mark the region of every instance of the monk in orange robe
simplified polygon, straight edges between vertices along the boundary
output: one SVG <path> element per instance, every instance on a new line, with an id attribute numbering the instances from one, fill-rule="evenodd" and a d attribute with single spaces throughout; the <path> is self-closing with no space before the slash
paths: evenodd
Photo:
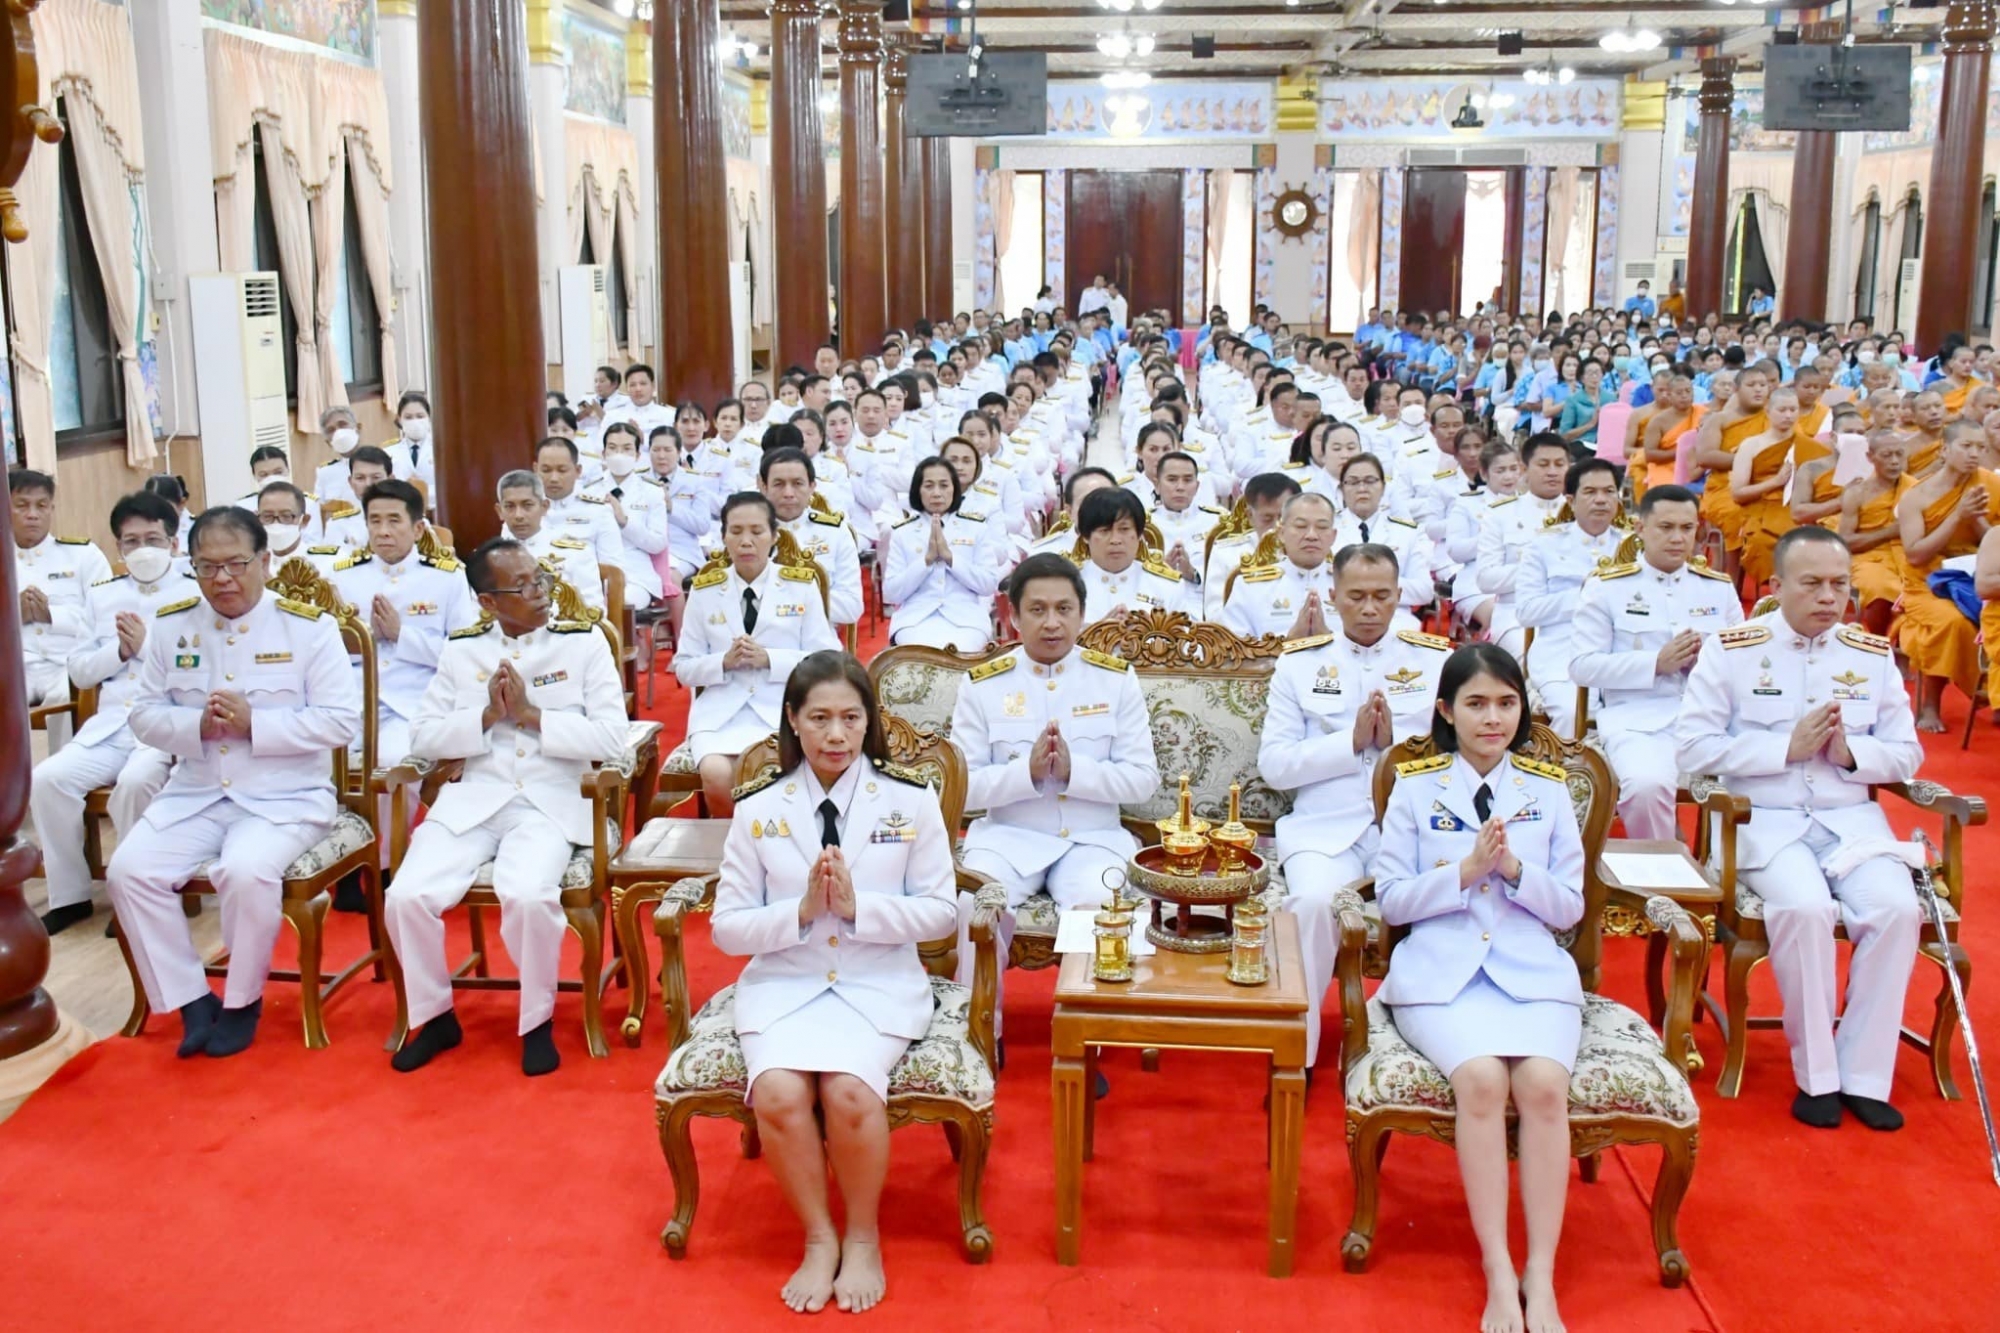
<path id="1" fill-rule="evenodd" d="M 1905 565 L 1896 505 L 1916 481 L 1905 473 L 1907 449 L 1901 437 L 1890 431 L 1878 431 L 1869 437 L 1868 455 L 1873 472 L 1850 483 L 1843 491 L 1837 529 L 1853 553 L 1852 581 L 1860 607 L 1862 624 L 1871 632 L 1886 635 L 1905 585 Z"/>
<path id="2" fill-rule="evenodd" d="M 1930 387 L 1940 393 L 1946 416 L 1952 418 L 1964 416 L 1972 393 L 1979 385 L 1974 376 L 1976 355 L 1974 347 L 1962 345 L 1953 350 L 1945 362 L 1943 378 Z"/>
<path id="3" fill-rule="evenodd" d="M 1917 434 L 1911 445 L 1907 470 L 1914 476 L 1921 478 L 1928 475 L 1937 468 L 1943 441 L 1943 432 L 1948 420 L 1944 396 L 1934 388 L 1913 396 L 1909 402 L 1909 418 Z"/>
<path id="4" fill-rule="evenodd" d="M 1986 700 L 1995 723 L 2000 725 L 2000 527 L 1994 527 L 1981 540 L 1975 567 L 1975 588 L 1982 601 L 1981 636 L 1989 658 L 1986 682 Z"/>
<path id="5" fill-rule="evenodd" d="M 1767 426 L 1764 409 L 1772 384 L 1770 373 L 1760 364 L 1746 366 L 1737 374 L 1733 396 L 1718 410 L 1711 410 L 1703 419 L 1698 434 L 1693 461 L 1707 472 L 1701 510 L 1704 519 L 1723 533 L 1732 583 L 1739 579 L 1742 542 L 1742 514 L 1731 493 L 1730 478 L 1737 448 L 1745 441 L 1763 433 Z"/>
<path id="6" fill-rule="evenodd" d="M 1793 451 L 1797 445 L 1798 395 L 1790 386 L 1772 390 L 1765 403 L 1766 430 L 1743 441 L 1735 451 L 1729 483 L 1731 497 L 1741 510 L 1741 570 L 1749 597 L 1755 600 L 1773 573 L 1772 553 L 1779 538 L 1794 525 L 1786 495 L 1794 473 Z"/>
<path id="7" fill-rule="evenodd" d="M 1799 415 L 1795 428 L 1800 444 L 1794 455 L 1794 463 L 1801 463 L 1831 452 L 1831 447 L 1817 438 L 1827 431 L 1833 411 L 1822 399 L 1830 383 L 1827 372 L 1818 365 L 1801 366 L 1795 373 L 1791 386 L 1797 395 L 1799 403 Z"/>
<path id="8" fill-rule="evenodd" d="M 1931 593 L 1926 578 L 1948 559 L 1973 553 L 2000 512 L 2000 476 L 1977 466 L 1985 441 L 1976 423 L 1956 422 L 1947 428 L 1937 472 L 1913 485 L 1897 504 L 1897 518 L 1905 555 L 1905 579 L 1897 641 L 1919 680 L 1917 726 L 1920 731 L 1942 732 L 1941 702 L 1944 685 L 1955 684 L 1971 699 L 1978 687 L 1976 629 L 1955 604 Z"/>
<path id="9" fill-rule="evenodd" d="M 1638 435 L 1639 448 L 1643 458 L 1643 474 L 1646 487 L 1673 484 L 1676 473 L 1677 442 L 1684 432 L 1697 426 L 1706 406 L 1693 403 L 1693 380 L 1684 374 L 1676 373 L 1670 377 L 1657 411 L 1648 419 Z"/>

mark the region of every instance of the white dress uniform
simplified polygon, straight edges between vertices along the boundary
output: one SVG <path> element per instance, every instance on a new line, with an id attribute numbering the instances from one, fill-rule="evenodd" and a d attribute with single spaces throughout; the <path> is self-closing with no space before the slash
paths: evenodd
<path id="1" fill-rule="evenodd" d="M 687 745 L 697 762 L 711 754 L 736 755 L 778 729 L 784 686 L 792 670 L 810 653 L 840 646 L 829 624 L 816 578 L 809 571 L 768 562 L 755 580 L 746 583 L 733 566 L 701 574 L 689 584 L 673 668 L 682 685 L 700 689 L 689 706 Z M 770 657 L 767 668 L 722 666 L 732 641 L 745 633 L 746 593 L 753 593 L 756 616 L 749 634 Z"/>
<path id="2" fill-rule="evenodd" d="M 324 544 L 336 545 L 344 550 L 367 549 L 369 539 L 366 518 L 358 504 L 341 500 L 327 502 L 321 509 L 320 529 Z"/>
<path id="3" fill-rule="evenodd" d="M 711 935 L 718 950 L 751 957 L 736 985 L 734 1012 L 748 1070 L 748 1093 L 767 1069 L 847 1073 L 863 1081 L 886 1103 L 889 1073 L 911 1043 L 928 1032 L 934 1007 L 929 981 L 914 945 L 951 935 L 958 915 L 951 831 L 944 827 L 935 794 L 909 770 L 858 759 L 825 791 L 808 764 L 739 789 L 716 889 Z M 829 802 L 856 898 L 853 922 L 828 913 L 802 927 L 798 909 L 823 846 L 822 802 Z"/>
<path id="4" fill-rule="evenodd" d="M 411 727 L 411 753 L 428 760 L 465 760 L 462 777 L 444 786 L 414 836 L 385 901 L 385 921 L 404 973 L 411 1026 L 419 1026 L 451 1009 L 451 970 L 446 958 L 442 914 L 463 900 L 480 866 L 493 863 L 493 887 L 501 903 L 501 935 L 521 979 L 519 1032 L 526 1034 L 552 1015 L 565 922 L 558 889 L 573 846 L 592 845 L 591 806 L 579 784 L 592 763 L 617 760 L 623 753 L 628 726 L 620 670 L 597 627 L 580 622 L 554 622 L 518 638 L 508 638 L 491 622 L 451 634 Z M 539 730 L 522 729 L 504 717 L 482 728 L 492 676 L 504 660 L 521 676 L 529 703 L 541 711 Z"/>
<path id="5" fill-rule="evenodd" d="M 963 493 L 958 511 L 961 515 L 989 523 L 1005 538 L 1026 534 L 1029 530 L 1027 506 L 1023 502 L 1018 481 L 1012 468 L 982 461 L 981 473 Z"/>
<path id="6" fill-rule="evenodd" d="M 1741 604 L 1727 575 L 1687 566 L 1666 574 L 1644 559 L 1605 570 L 1587 580 L 1575 612 L 1569 673 L 1575 684 L 1601 693 L 1593 715 L 1600 743 L 1620 784 L 1619 812 L 1628 838 L 1677 839 L 1675 805 L 1678 778 L 1673 731 L 1686 683 L 1686 673 L 1657 674 L 1658 652 L 1679 632 L 1692 629 L 1708 637 L 1742 622 Z"/>
<path id="7" fill-rule="evenodd" d="M 59 753 L 53 754 L 33 770 L 30 803 L 37 840 L 42 850 L 50 908 L 90 901 L 92 879 L 83 854 L 85 801 L 92 791 L 117 782 L 138 745 L 126 721 L 137 686 L 141 655 L 121 660 L 117 624 L 119 613 L 135 614 L 145 622 L 149 636 L 159 609 L 198 594 L 195 581 L 172 569 L 160 583 L 144 584 L 129 575 L 119 575 L 91 586 L 86 594 L 93 635 L 70 655 L 69 677 L 79 689 L 98 688 L 97 709 Z M 121 838 L 129 825 L 121 822 L 116 826 Z M 149 759 L 145 768 L 165 768 Z"/>
<path id="8" fill-rule="evenodd" d="M 1239 570 L 1234 587 L 1226 599 L 1221 621 L 1241 637 L 1254 639 L 1270 633 L 1288 637 L 1309 593 L 1318 591 L 1329 623 L 1333 618 L 1332 602 L 1334 579 L 1331 563 L 1326 561 L 1309 569 L 1299 567 L 1281 554 L 1277 566 Z"/>
<path id="9" fill-rule="evenodd" d="M 1384 815 L 1376 867 L 1376 896 L 1386 925 L 1412 927 L 1391 956 L 1390 971 L 1377 992 L 1405 1039 L 1448 1077 L 1465 1060 L 1484 1056 L 1548 1058 L 1572 1070 L 1578 1048 L 1583 994 L 1576 965 L 1551 933 L 1576 925 L 1583 911 L 1584 851 L 1563 769 L 1514 754 L 1484 779 L 1461 755 L 1445 754 L 1402 764 Z M 1473 850 L 1480 830 L 1475 794 L 1483 784 L 1491 790 L 1490 813 L 1506 822 L 1509 849 L 1520 863 L 1520 880 L 1510 885 L 1497 869 L 1469 888 L 1460 885 L 1460 861 Z"/>
<path id="10" fill-rule="evenodd" d="M 551 498 L 543 522 L 543 530 L 590 543 L 598 567 L 621 567 L 625 540 L 603 497 L 578 490 L 560 499 Z"/>
<path id="11" fill-rule="evenodd" d="M 1516 608 L 1516 583 L 1519 566 L 1530 543 L 1541 534 L 1565 501 L 1561 494 L 1545 500 L 1524 490 L 1520 495 L 1494 498 L 1479 535 L 1477 553 L 1479 591 L 1495 595 L 1488 636 L 1519 658 L 1525 637 Z"/>
<path id="12" fill-rule="evenodd" d="M 847 461 L 853 478 L 856 503 L 870 513 L 878 531 L 899 522 L 908 512 L 908 495 L 914 468 L 925 456 L 915 453 L 907 434 L 889 427 L 875 437 L 865 437 L 857 429 L 849 443 Z"/>
<path id="13" fill-rule="evenodd" d="M 385 596 L 401 620 L 396 640 L 376 639 L 378 711 L 377 762 L 390 767 L 410 754 L 410 730 L 435 675 L 448 634 L 478 622 L 480 611 L 456 559 L 425 556 L 412 550 L 399 564 L 391 565 L 367 551 L 351 553 L 336 565 L 330 579 L 342 598 L 367 620 L 376 596 Z"/>
<path id="14" fill-rule="evenodd" d="M 1447 513 L 1445 538 L 1438 549 L 1455 567 L 1452 579 L 1454 613 L 1461 624 L 1470 624 L 1473 617 L 1493 602 L 1494 594 L 1481 590 L 1479 571 L 1479 545 L 1482 532 L 1497 503 L 1514 497 L 1497 495 L 1482 490 L 1465 494 L 1453 501 Z"/>
<path id="15" fill-rule="evenodd" d="M 948 563 L 930 563 L 927 558 L 931 529 L 929 515 L 912 515 L 891 529 L 883 570 L 882 599 L 895 606 L 890 625 L 891 642 L 956 648 L 963 652 L 979 651 L 991 643 L 993 601 L 1006 560 L 1001 534 L 989 530 L 988 524 L 961 514 L 946 514 L 943 523 L 952 558 Z"/>
<path id="16" fill-rule="evenodd" d="M 66 538 L 49 535 L 32 547 L 12 546 L 19 589 L 38 588 L 47 599 L 50 621 L 20 625 L 25 660 L 28 701 L 31 706 L 59 703 L 69 698 L 69 659 L 74 652 L 90 643 L 94 635 L 87 593 L 91 586 L 111 576 L 110 564 L 100 550 L 86 538 Z M 51 753 L 60 749 L 72 732 L 71 718 L 66 714 L 49 719 L 48 740 Z M 18 614 L 18 601 L 15 607 L 0 608 L 0 614 Z"/>
<path id="17" fill-rule="evenodd" d="M 706 501 L 709 517 L 715 519 L 729 496 L 746 488 L 744 479 L 739 474 L 726 444 L 711 437 L 682 459 L 676 475 L 687 474 L 687 481 L 697 483 Z"/>
<path id="18" fill-rule="evenodd" d="M 422 441 L 414 442 L 402 437 L 399 432 L 398 437 L 385 443 L 381 446 L 393 461 L 393 475 L 414 484 L 421 483 L 425 494 L 434 509 L 437 490 L 435 456 L 435 441 L 428 436 Z"/>
<path id="19" fill-rule="evenodd" d="M 664 479 L 652 477 L 663 488 L 669 507 L 667 516 L 670 528 L 668 549 L 671 566 L 682 581 L 690 579 L 703 562 L 703 552 L 712 546 L 716 523 L 706 482 L 683 467 Z"/>
<path id="20" fill-rule="evenodd" d="M 582 538 L 566 534 L 546 521 L 532 536 L 522 543 L 541 564 L 575 589 L 589 608 L 601 611 L 606 609 L 601 569 L 591 544 Z"/>
<path id="21" fill-rule="evenodd" d="M 1372 694 L 1382 692 L 1390 707 L 1395 742 L 1429 733 L 1439 671 L 1452 646 L 1449 640 L 1415 632 L 1389 633 L 1373 645 L 1360 645 L 1338 631 L 1288 642 L 1273 674 L 1257 766 L 1270 786 L 1293 793 L 1293 811 L 1277 820 L 1276 839 L 1287 890 L 1286 906 L 1298 919 L 1309 998 L 1322 998 L 1333 977 L 1337 958 L 1337 928 L 1330 907 L 1332 892 L 1367 876 L 1379 843 L 1372 796 L 1375 769 L 1385 752 L 1371 746 L 1357 753 L 1354 746 L 1355 719 Z M 1316 1057 L 1320 1032 L 1319 1003 L 1308 1006 L 1308 1064 Z"/>
<path id="22" fill-rule="evenodd" d="M 829 514 L 809 509 L 790 522 L 780 521 L 780 528 L 791 533 L 802 550 L 813 558 L 828 575 L 828 619 L 835 627 L 857 624 L 863 615 L 864 598 L 858 551 L 854 537 L 842 513 Z"/>
<path id="23" fill-rule="evenodd" d="M 351 484 L 349 458 L 337 457 L 316 470 L 310 494 L 316 495 L 324 518 L 339 516 L 325 512 L 330 508 L 345 504 L 358 511 L 360 506 L 359 497 Z M 403 470 L 394 466 L 397 452 L 389 451 L 392 464 L 391 476 L 405 477 Z M 187 549 L 184 540 L 183 549 Z"/>
<path id="24" fill-rule="evenodd" d="M 1336 521 L 1333 550 L 1364 542 L 1386 546 L 1395 553 L 1398 565 L 1399 609 L 1394 620 L 1396 629 L 1417 630 L 1420 624 L 1416 612 L 1436 600 L 1432 543 L 1422 527 L 1410 518 L 1380 509 L 1364 521 L 1353 510 L 1343 510 Z"/>
<path id="25" fill-rule="evenodd" d="M 811 456 L 813 467 L 813 491 L 823 497 L 834 513 L 846 516 L 850 524 L 857 515 L 852 475 L 846 463 L 828 450 L 822 449 L 820 453 Z"/>
<path id="26" fill-rule="evenodd" d="M 1893 853 L 1895 835 L 1868 787 L 1914 778 L 1923 757 L 1908 696 L 1886 641 L 1848 625 L 1810 639 L 1797 633 L 1774 611 L 1707 641 L 1689 679 L 1675 730 L 1681 769 L 1718 776 L 1752 803 L 1751 821 L 1739 831 L 1737 861 L 1741 882 L 1764 898 L 1771 966 L 1784 1004 L 1784 1023 L 1798 1088 L 1813 1096 L 1838 1091 L 1879 1100 L 1888 1100 L 1906 989 L 1918 946 L 1920 913 L 1908 868 Z M 1836 701 L 1855 768 L 1848 772 L 1820 754 L 1799 763 L 1787 760 L 1792 729 L 1805 712 Z M 1833 929 L 1844 922 L 1852 947 L 1845 1010 L 1837 1004 Z"/>
<path id="27" fill-rule="evenodd" d="M 650 440 L 652 431 L 662 426 L 671 427 L 675 424 L 675 409 L 656 400 L 640 406 L 620 393 L 604 403 L 603 421 L 606 426 L 618 421 L 631 422 L 638 427 L 642 440 Z"/>
<path id="28" fill-rule="evenodd" d="M 112 900 L 150 1004 L 158 1012 L 171 1012 L 210 992 L 179 901 L 180 886 L 205 866 L 218 893 L 229 960 L 224 1006 L 240 1009 L 260 999 L 281 920 L 280 886 L 285 869 L 325 834 L 337 815 L 330 755 L 353 744 L 361 725 L 361 691 L 331 616 L 265 591 L 245 615 L 226 620 L 196 595 L 163 606 L 150 624 L 128 722 L 137 741 L 178 758 L 171 777 L 118 847 L 106 872 Z M 208 697 L 218 691 L 242 692 L 253 711 L 251 738 L 206 740 L 199 735 Z"/>
<path id="29" fill-rule="evenodd" d="M 309 539 L 324 533 L 324 522 L 317 497 L 310 492 L 306 492 L 306 509 L 301 533 Z M 233 501 L 234 506 L 254 515 L 258 511 L 262 486 Z M 273 482 L 281 480 L 289 481 L 289 478 L 272 478 Z"/>
<path id="30" fill-rule="evenodd" d="M 1149 518 L 1161 533 L 1163 555 L 1170 554 L 1177 543 L 1184 546 L 1190 562 L 1198 570 L 1202 569 L 1208 536 L 1227 514 L 1221 507 L 1190 503 L 1187 508 L 1177 511 L 1166 508 L 1163 504 L 1152 509 Z M 1204 618 L 1197 611 L 1196 618 Z"/>
<path id="31" fill-rule="evenodd" d="M 337 565 L 345 558 L 357 552 L 366 550 L 366 544 L 358 548 L 329 542 L 315 545 L 307 545 L 302 542 L 286 553 L 271 552 L 271 568 L 274 574 L 291 560 L 304 560 L 323 579 L 330 579 Z"/>
<path id="32" fill-rule="evenodd" d="M 1576 696 L 1569 670 L 1575 616 L 1583 585 L 1603 561 L 1612 560 L 1626 534 L 1613 526 L 1592 537 L 1574 523 L 1565 523 L 1527 544 L 1516 579 L 1516 611 L 1522 624 L 1536 631 L 1525 665 L 1530 682 L 1558 734 L 1566 738 L 1575 734 Z"/>
<path id="33" fill-rule="evenodd" d="M 642 473 L 634 472 L 621 481 L 607 474 L 586 490 L 583 499 L 601 502 L 613 530 L 620 534 L 616 562 L 625 574 L 628 605 L 640 609 L 663 595 L 664 587 L 652 557 L 668 549 L 669 537 L 665 490 Z M 615 496 L 627 519 L 623 527 L 619 527 L 609 502 Z"/>
<path id="34" fill-rule="evenodd" d="M 1151 559 L 1136 559 L 1123 570 L 1114 574 L 1088 558 L 1079 567 L 1086 585 L 1084 616 L 1086 624 L 1100 621 L 1121 608 L 1128 613 L 1146 610 L 1184 613 L 1194 620 L 1201 617 L 1201 589 L 1185 580 L 1177 570 Z"/>

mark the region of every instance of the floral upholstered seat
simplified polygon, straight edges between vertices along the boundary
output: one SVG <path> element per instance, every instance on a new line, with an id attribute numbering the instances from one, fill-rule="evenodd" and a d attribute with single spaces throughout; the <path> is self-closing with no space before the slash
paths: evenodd
<path id="1" fill-rule="evenodd" d="M 1739 881 L 1737 887 L 1737 909 L 1739 916 L 1746 919 L 1761 920 L 1765 918 L 1765 900 L 1753 889 Z M 1938 901 L 1948 923 L 1956 923 L 1960 917 L 1955 904 L 1940 895 Z"/>
<path id="2" fill-rule="evenodd" d="M 377 840 L 371 823 L 343 806 L 326 834 L 300 855 L 287 867 L 283 877 L 288 880 L 309 879 Z M 202 874 L 207 875 L 209 868 L 205 868 Z"/>
<path id="3" fill-rule="evenodd" d="M 1241 783 L 1241 816 L 1252 823 L 1274 821 L 1291 810 L 1290 795 L 1266 785 L 1258 769 L 1257 759 L 1267 702 L 1269 673 L 1247 676 L 1209 676 L 1188 672 L 1141 674 L 1161 784 L 1150 798 L 1123 808 L 1127 817 L 1152 821 L 1172 817 L 1177 811 L 1179 774 L 1188 773 L 1195 815 L 1218 822 L 1227 817 L 1230 784 Z"/>

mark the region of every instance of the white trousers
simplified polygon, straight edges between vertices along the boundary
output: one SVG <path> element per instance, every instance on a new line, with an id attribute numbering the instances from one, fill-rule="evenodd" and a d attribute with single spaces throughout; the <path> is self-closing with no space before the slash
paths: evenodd
<path id="1" fill-rule="evenodd" d="M 561 877 L 571 855 L 571 844 L 559 826 L 524 799 L 517 796 L 481 826 L 457 835 L 432 820 L 419 826 L 385 899 L 386 926 L 403 974 L 411 1027 L 418 1027 L 452 1008 L 451 970 L 446 953 L 443 914 L 463 901 L 480 866 L 494 861 L 494 889 L 501 905 L 501 937 L 521 979 L 519 1032 L 524 1034 L 551 1018 L 566 920 L 559 899 Z"/>
<path id="2" fill-rule="evenodd" d="M 1873 857 L 1830 885 L 1820 865 L 1838 846 L 1836 837 L 1815 822 L 1801 840 L 1782 848 L 1763 869 L 1739 871 L 1744 883 L 1764 898 L 1770 963 L 1784 1006 L 1783 1022 L 1798 1087 L 1812 1096 L 1840 1091 L 1881 1101 L 1889 1098 L 1906 991 L 1918 948 L 1920 912 L 1909 868 L 1891 857 Z M 1833 1018 L 1838 1007 L 1834 929 L 1837 920 L 1845 925 L 1852 946 L 1846 1004 L 1836 1032 Z"/>
<path id="3" fill-rule="evenodd" d="M 164 787 L 171 773 L 173 757 L 166 752 L 139 744 L 130 754 L 116 778 L 108 804 L 108 812 L 121 841 L 128 831 L 138 826 L 147 807 Z"/>
<path id="4" fill-rule="evenodd" d="M 71 699 L 70 682 L 65 662 L 60 661 L 42 661 L 30 659 L 24 664 L 28 702 L 31 707 L 58 704 Z M 74 732 L 73 714 L 64 713 L 50 717 L 45 725 L 49 754 L 54 755 L 67 744 Z"/>
<path id="5" fill-rule="evenodd" d="M 1316 1061 L 1320 1043 L 1324 997 L 1334 978 L 1338 954 L 1338 922 L 1331 908 L 1334 891 L 1364 878 L 1374 850 L 1365 844 L 1379 837 L 1371 827 L 1369 833 L 1376 836 L 1344 852 L 1332 855 L 1311 851 L 1294 852 L 1283 863 L 1287 897 L 1284 906 L 1297 917 L 1308 1000 L 1306 1015 L 1308 1044 L 1306 1062 L 1310 1068 Z"/>
<path id="6" fill-rule="evenodd" d="M 933 611 L 919 618 L 910 619 L 899 614 L 895 619 L 906 622 L 892 627 L 892 643 L 899 645 L 914 644 L 936 648 L 953 648 L 966 653 L 982 651 L 991 644 L 991 632 L 985 627 L 971 629 L 953 622 L 940 611 Z"/>
<path id="7" fill-rule="evenodd" d="M 1001 852 L 984 848 L 963 851 L 961 859 L 965 867 L 992 878 L 1006 892 L 1008 910 L 1001 915 L 997 947 L 999 963 L 995 1002 L 996 1034 L 1000 1029 L 1005 972 L 1015 930 L 1015 910 L 1046 887 L 1059 911 L 1102 906 L 1113 894 L 1105 879 L 1109 872 L 1124 873 L 1125 858 L 1106 849 L 1078 843 L 1043 871 L 1024 874 L 1008 863 Z M 959 895 L 959 949 L 955 980 L 969 987 L 973 982 L 974 958 L 969 932 L 974 906 L 972 894 Z"/>
<path id="8" fill-rule="evenodd" d="M 1623 821 L 1627 837 L 1635 839 L 1680 839 L 1675 806 L 1679 777 L 1672 734 L 1640 732 L 1600 725 L 1598 736 L 1619 784 L 1618 812 Z"/>
<path id="9" fill-rule="evenodd" d="M 84 853 L 86 799 L 92 791 L 116 781 L 136 743 L 129 730 L 123 729 L 93 745 L 69 744 L 38 766 L 32 774 L 30 805 L 37 840 L 42 852 L 50 909 L 90 902 L 93 881 Z"/>
<path id="10" fill-rule="evenodd" d="M 223 1002 L 230 1008 L 242 1008 L 261 998 L 282 916 L 281 887 L 284 870 L 327 832 L 327 825 L 315 822 L 274 824 L 225 799 L 165 830 L 143 820 L 125 833 L 106 870 L 110 896 L 152 1008 L 161 1013 L 177 1009 L 209 991 L 201 959 L 194 946 L 178 893 L 183 885 L 207 866 L 220 903 L 223 943 L 230 953 Z"/>

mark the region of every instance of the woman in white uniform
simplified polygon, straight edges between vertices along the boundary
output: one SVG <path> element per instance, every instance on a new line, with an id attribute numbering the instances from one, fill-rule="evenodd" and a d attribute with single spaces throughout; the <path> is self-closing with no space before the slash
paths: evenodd
<path id="1" fill-rule="evenodd" d="M 715 894 L 711 937 L 723 953 L 752 956 L 735 987 L 734 1016 L 745 1059 L 749 1102 L 782 1193 L 805 1228 L 804 1260 L 780 1293 L 793 1312 L 817 1312 L 831 1300 L 847 1312 L 866 1311 L 883 1297 L 885 1281 L 879 1246 L 878 1205 L 888 1165 L 889 1133 L 886 1106 L 890 1073 L 910 1044 L 928 1032 L 935 1002 L 916 945 L 953 934 L 957 920 L 952 840 L 933 792 L 910 772 L 892 766 L 866 669 L 849 655 L 829 650 L 804 657 L 785 683 L 779 737 L 780 774 L 740 789 Z M 829 1210 L 828 1164 L 844 1196 L 846 1235 L 837 1233 Z"/>
<path id="2" fill-rule="evenodd" d="M 1488 1282 L 1485 1333 L 1524 1329 L 1539 1333 L 1561 1330 L 1552 1287 L 1569 1176 L 1568 1082 L 1579 1044 L 1583 994 L 1576 965 L 1551 933 L 1574 926 L 1583 914 L 1584 853 L 1563 770 L 1519 755 L 1531 728 L 1521 667 L 1498 645 L 1478 642 L 1457 649 L 1441 670 L 1433 730 L 1437 756 L 1400 765 L 1382 823 L 1375 892 L 1386 924 L 1409 927 L 1378 993 L 1404 1038 L 1450 1080 L 1456 1104 L 1455 1138 L 1469 1210 Z M 1508 1244 L 1509 1180 L 1506 1115 L 1510 1097 L 1519 1117 L 1518 1152 L 1528 1248 L 1525 1270 L 1517 1276 Z"/>
<path id="3" fill-rule="evenodd" d="M 931 457 L 916 465 L 907 499 L 914 513 L 891 529 L 883 575 L 883 599 L 896 606 L 890 626 L 892 644 L 916 643 L 974 653 L 990 646 L 993 599 L 999 587 L 1004 558 L 999 527 L 958 513 L 962 494 L 957 472 L 943 458 Z"/>

